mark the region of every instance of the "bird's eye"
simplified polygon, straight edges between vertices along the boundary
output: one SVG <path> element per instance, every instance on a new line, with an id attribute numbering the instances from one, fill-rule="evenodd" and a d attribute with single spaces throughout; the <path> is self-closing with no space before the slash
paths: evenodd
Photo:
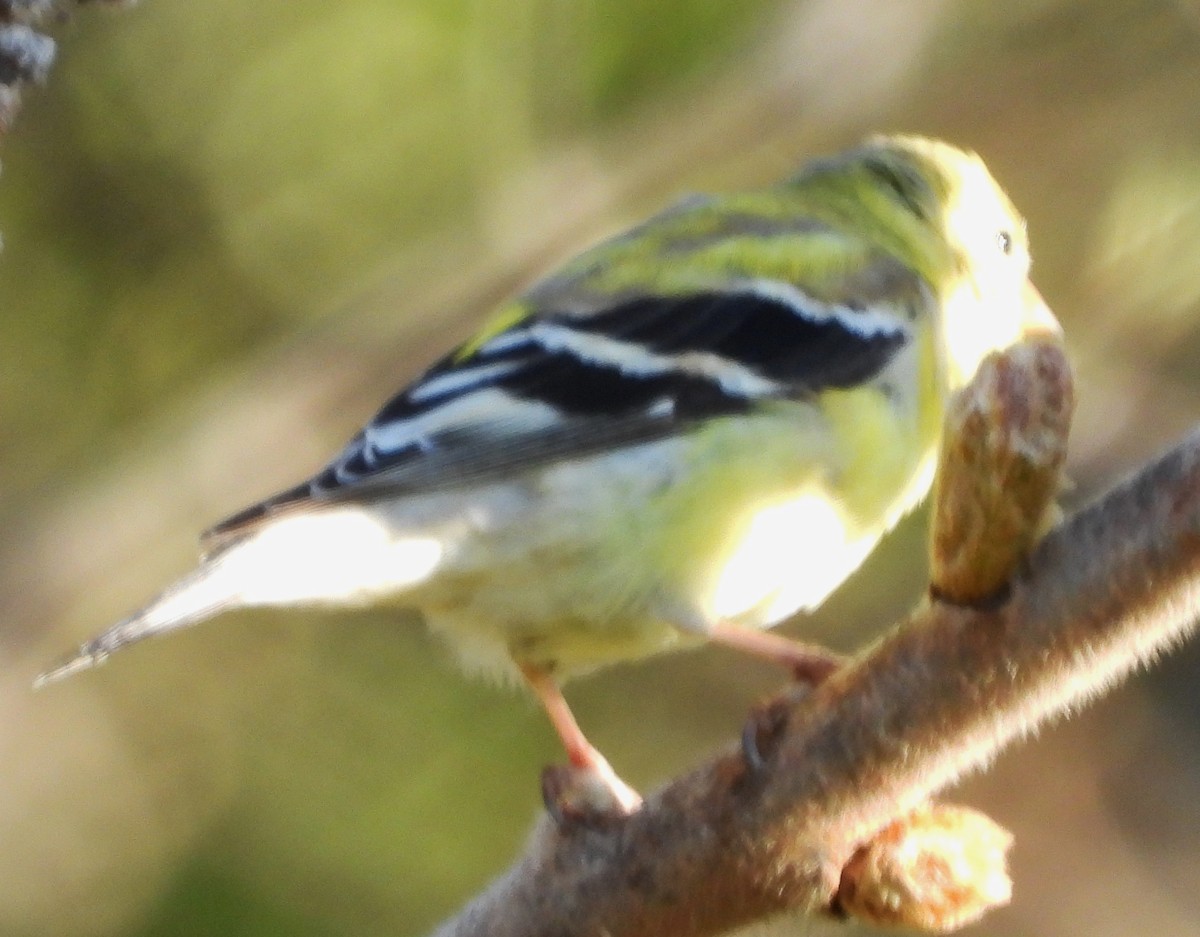
<path id="1" fill-rule="evenodd" d="M 1011 255 L 1013 249 L 1014 241 L 1012 234 L 1006 230 L 999 230 L 996 235 L 996 243 L 1002 253 L 1006 255 Z"/>

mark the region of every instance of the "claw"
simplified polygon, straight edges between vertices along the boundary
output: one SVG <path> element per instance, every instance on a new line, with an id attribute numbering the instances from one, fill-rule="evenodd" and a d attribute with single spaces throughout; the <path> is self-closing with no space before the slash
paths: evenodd
<path id="1" fill-rule="evenodd" d="M 746 721 L 741 734 L 741 745 L 744 759 L 750 772 L 755 773 L 763 770 L 777 747 L 779 740 L 786 728 L 793 700 L 775 697 L 755 707 Z"/>

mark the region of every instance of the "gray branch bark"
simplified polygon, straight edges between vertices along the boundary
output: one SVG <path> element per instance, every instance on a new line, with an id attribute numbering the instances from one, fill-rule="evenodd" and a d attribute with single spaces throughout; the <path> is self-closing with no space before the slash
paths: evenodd
<path id="1" fill-rule="evenodd" d="M 523 858 L 437 932 L 437 937 L 569 935 L 709 935 L 784 911 L 815 912 L 834 906 L 842 869 L 860 844 L 1041 723 L 1106 690 L 1189 633 L 1200 615 L 1200 437 L 1199 433 L 1055 529 L 1036 547 L 998 608 L 974 610 L 939 602 L 927 603 L 857 660 L 809 695 L 779 702 L 776 713 L 781 730 L 763 771 L 751 772 L 734 747 L 650 796 L 643 811 L 610 829 L 560 832 L 548 821 L 538 825 Z"/>

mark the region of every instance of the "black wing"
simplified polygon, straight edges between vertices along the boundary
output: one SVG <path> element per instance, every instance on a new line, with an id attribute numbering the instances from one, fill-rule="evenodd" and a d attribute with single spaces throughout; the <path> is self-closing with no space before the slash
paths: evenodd
<path id="1" fill-rule="evenodd" d="M 784 283 L 751 281 L 744 286 L 673 296 L 634 296 L 586 316 L 540 308 L 468 352 L 451 353 L 387 403 L 334 461 L 308 482 L 251 507 L 212 529 L 210 536 L 233 532 L 277 509 L 302 502 L 391 496 L 484 482 L 556 461 L 677 434 L 704 420 L 743 412 L 764 399 L 802 398 L 825 389 L 854 386 L 879 373 L 911 336 L 902 316 L 819 302 Z"/>

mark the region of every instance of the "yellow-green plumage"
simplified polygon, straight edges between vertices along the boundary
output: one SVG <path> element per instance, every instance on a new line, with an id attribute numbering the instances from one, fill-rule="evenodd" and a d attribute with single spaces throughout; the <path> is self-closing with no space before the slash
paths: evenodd
<path id="1" fill-rule="evenodd" d="M 872 154 L 922 212 L 881 192 L 878 178 L 862 167 L 863 150 L 768 191 L 719 199 L 693 199 L 574 261 L 530 293 L 530 308 L 559 304 L 587 313 L 617 297 L 646 290 L 676 295 L 748 277 L 786 281 L 821 301 L 884 309 L 914 326 L 910 361 L 900 388 L 871 383 L 852 389 L 825 390 L 814 398 L 763 403 L 752 414 L 717 418 L 665 443 L 650 443 L 642 449 L 671 448 L 670 467 L 656 490 L 628 490 L 594 512 L 567 511 L 567 527 L 550 548 L 523 556 L 488 583 L 433 611 L 433 620 L 489 664 L 500 662 L 504 642 L 511 658 L 564 674 L 689 641 L 719 618 L 762 628 L 824 599 L 859 563 L 885 532 L 923 497 L 931 483 L 945 397 L 979 362 L 974 346 L 959 360 L 941 341 L 938 317 L 947 307 L 962 315 L 995 316 L 1002 341 L 1016 341 L 1026 326 L 1020 293 L 1028 260 L 1008 261 L 1005 290 L 964 310 L 962 296 L 979 292 L 974 278 L 1000 227 L 1023 244 L 1023 225 L 977 159 L 937 144 L 908 140 L 880 142 Z M 963 244 L 940 226 L 963 194 L 979 203 L 979 243 Z M 591 485 L 621 493 L 621 482 L 601 458 L 590 467 Z M 463 638 L 489 631 L 495 647 Z M 549 516 L 534 525 L 545 531 L 556 525 Z M 541 597 L 531 608 L 523 596 L 531 592 Z M 494 590 L 499 602 L 478 601 Z"/>
<path id="2" fill-rule="evenodd" d="M 807 168 L 793 179 L 756 193 L 688 199 L 629 232 L 590 250 L 498 311 L 479 333 L 392 402 L 324 475 L 234 518 L 213 533 L 205 566 L 143 611 L 85 647 L 79 660 L 91 661 L 126 643 L 238 605 L 408 605 L 420 609 L 471 668 L 511 675 L 522 665 L 563 676 L 696 640 L 720 620 L 762 629 L 823 600 L 930 487 L 946 395 L 969 379 L 984 356 L 1050 321 L 1043 307 L 1030 301 L 1023 224 L 978 158 L 942 144 L 911 138 L 885 138 Z M 727 303 L 730 316 L 744 303 L 786 318 L 788 309 L 831 350 L 751 348 L 752 334 L 707 349 L 686 322 L 672 323 L 696 296 Z M 584 380 L 662 383 L 664 393 L 614 413 L 570 384 L 571 361 Z"/>

